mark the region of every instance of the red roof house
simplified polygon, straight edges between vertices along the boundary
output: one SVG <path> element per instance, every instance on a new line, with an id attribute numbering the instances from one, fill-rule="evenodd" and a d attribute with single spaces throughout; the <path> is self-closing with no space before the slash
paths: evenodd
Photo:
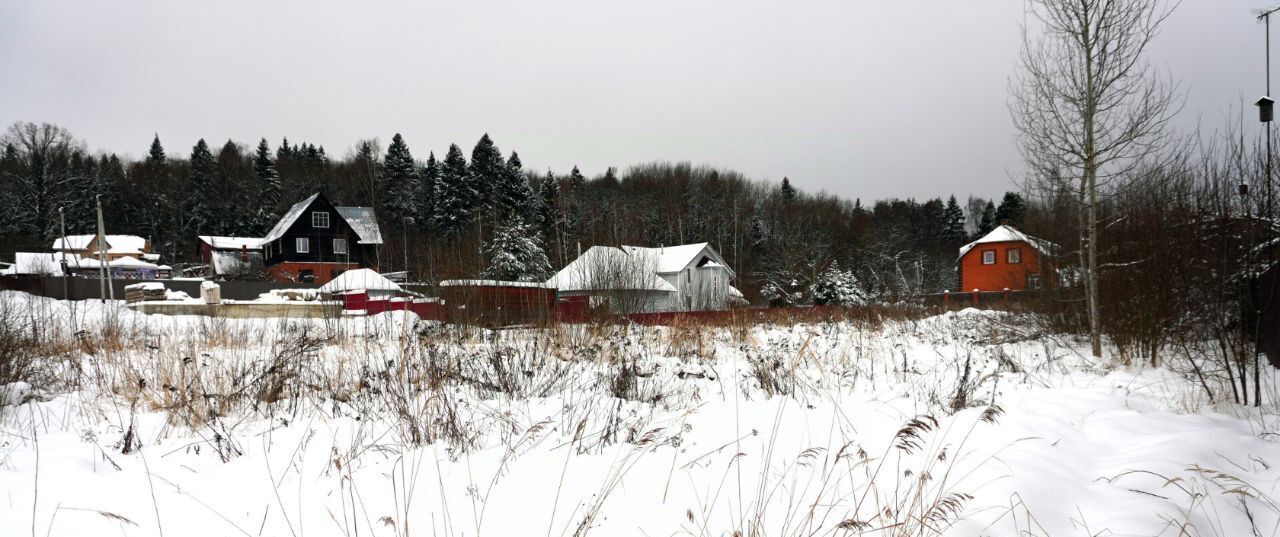
<path id="1" fill-rule="evenodd" d="M 1055 286 L 1057 282 L 1053 270 L 1053 257 L 1057 247 L 1052 243 L 1029 236 L 1008 225 L 1001 225 L 985 236 L 960 248 L 958 267 L 961 292 L 981 291 L 1030 290 Z"/>

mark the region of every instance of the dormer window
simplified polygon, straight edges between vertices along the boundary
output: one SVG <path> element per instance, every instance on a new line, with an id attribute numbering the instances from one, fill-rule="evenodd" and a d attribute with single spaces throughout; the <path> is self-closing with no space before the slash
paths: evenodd
<path id="1" fill-rule="evenodd" d="M 329 228 L 329 214 L 324 211 L 314 211 L 312 214 L 312 226 L 315 228 Z"/>

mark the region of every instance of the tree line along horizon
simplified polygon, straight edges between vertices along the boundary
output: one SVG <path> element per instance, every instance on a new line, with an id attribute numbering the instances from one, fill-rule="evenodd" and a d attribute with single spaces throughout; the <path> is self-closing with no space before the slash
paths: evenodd
<path id="1" fill-rule="evenodd" d="M 954 196 L 924 200 L 889 198 L 867 205 L 825 193 L 804 193 L 785 178 L 779 183 L 751 179 L 735 171 L 682 163 L 657 162 L 635 165 L 620 175 L 615 167 L 589 179 L 575 166 L 567 173 L 525 171 L 517 151 L 504 155 L 488 133 L 482 136 L 468 155 L 455 143 L 439 159 L 431 150 L 424 161 L 416 159 L 400 134 L 395 134 L 384 151 L 376 139 L 359 140 L 349 156 L 334 159 L 315 143 L 282 141 L 273 148 L 264 137 L 253 150 L 230 139 L 215 151 L 203 138 L 195 142 L 188 159 L 171 158 L 156 134 L 144 159 L 130 162 L 113 153 L 92 154 L 67 130 L 55 125 L 17 122 L 3 136 L 0 163 L 0 228 L 12 250 L 43 249 L 60 233 L 60 208 L 69 234 L 96 232 L 95 198 L 101 197 L 107 231 L 145 236 L 170 263 L 197 262 L 197 235 L 262 237 L 290 205 L 317 191 L 338 205 L 374 206 L 385 239 L 379 261 L 382 270 L 406 270 L 423 282 L 468 276 L 540 282 L 592 245 L 711 243 L 739 273 L 738 284 L 752 296 L 786 304 L 811 299 L 809 289 L 822 278 L 853 282 L 866 295 L 895 296 L 954 288 L 956 248 L 1005 222 L 1021 227 L 1034 221 L 1035 207 L 1016 192 L 1007 192 L 999 202 L 970 196 L 963 207 Z"/>

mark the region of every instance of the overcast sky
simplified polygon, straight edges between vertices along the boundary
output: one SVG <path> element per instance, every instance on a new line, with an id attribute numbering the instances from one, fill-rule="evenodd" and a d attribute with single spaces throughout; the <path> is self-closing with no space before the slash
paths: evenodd
<path id="1" fill-rule="evenodd" d="M 598 0 L 540 2 L 496 0 L 440 3 L 240 1 L 193 3 L 82 0 L 73 2 L 0 0 L 0 122 L 47 121 L 66 127 L 93 148 L 139 157 L 157 132 L 170 154 L 186 156 L 196 140 L 278 143 L 281 137 L 324 145 L 331 155 L 346 154 L 357 139 L 402 134 L 419 160 L 456 142 L 468 151 L 488 131 L 504 151 L 517 150 L 528 169 L 566 171 L 577 163 L 588 176 L 652 160 L 688 161 L 738 170 L 752 177 L 779 181 L 785 174 L 800 188 L 862 198 L 994 195 L 1009 189 L 1022 170 L 1006 105 L 1008 80 L 1016 67 L 1025 4 L 1018 0 L 782 2 L 775 0 L 613 2 Z M 1181 125 L 1213 128 L 1263 92 L 1263 29 L 1250 15 L 1254 2 L 1185 0 L 1155 44 L 1151 60 L 1183 84 L 1188 94 Z"/>

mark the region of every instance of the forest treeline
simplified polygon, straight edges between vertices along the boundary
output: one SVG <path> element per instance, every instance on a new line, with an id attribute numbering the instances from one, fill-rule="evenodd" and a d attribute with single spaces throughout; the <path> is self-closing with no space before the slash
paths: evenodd
<path id="1" fill-rule="evenodd" d="M 128 161 L 114 154 L 92 153 L 66 129 L 50 124 L 16 123 L 3 135 L 0 162 L 0 230 L 14 249 L 46 250 L 49 241 L 60 233 L 60 209 L 70 234 L 95 230 L 95 199 L 101 198 L 107 231 L 145 236 L 169 264 L 197 263 L 197 235 L 263 236 L 290 204 L 321 191 L 337 205 L 374 206 L 385 237 L 379 260 L 383 271 L 407 270 L 420 281 L 479 276 L 534 280 L 547 277 L 547 271 L 562 267 L 591 245 L 670 245 L 709 241 L 739 273 L 738 283 L 749 296 L 781 302 L 805 302 L 811 287 L 833 264 L 853 276 L 869 294 L 895 296 L 954 289 L 956 249 L 1002 221 L 1021 226 L 1034 209 L 1013 191 L 996 201 L 977 198 L 890 199 L 869 203 L 796 189 L 787 178 L 774 182 L 753 179 L 730 170 L 680 163 L 648 163 L 587 178 L 576 167 L 568 171 L 526 170 L 515 150 L 505 154 L 487 134 L 466 151 L 455 143 L 442 153 L 414 154 L 398 133 L 384 149 L 378 140 L 360 140 L 346 156 L 332 157 L 323 147 L 303 141 L 259 142 L 253 147 L 230 141 L 215 147 L 202 140 L 173 152 L 156 135 L 142 161 Z"/>

